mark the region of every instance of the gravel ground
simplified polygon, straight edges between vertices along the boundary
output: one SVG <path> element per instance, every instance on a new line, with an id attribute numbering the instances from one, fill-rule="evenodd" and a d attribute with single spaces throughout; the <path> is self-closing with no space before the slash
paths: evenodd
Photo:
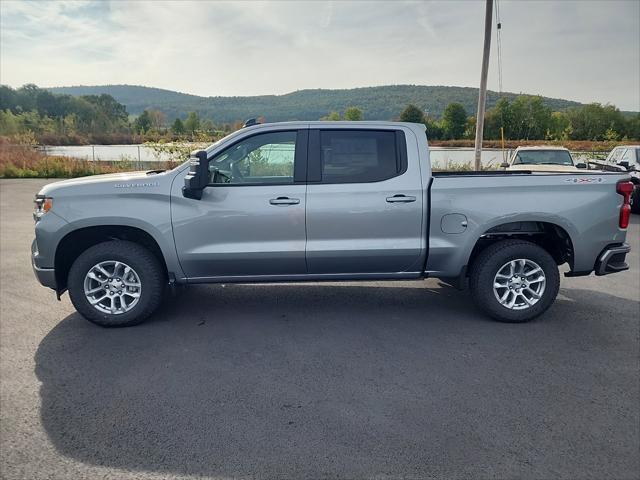
<path id="1" fill-rule="evenodd" d="M 564 279 L 556 304 L 540 320 L 519 326 L 487 321 L 472 305 L 469 294 L 442 285 L 438 281 L 329 284 L 196 286 L 168 299 L 152 321 L 130 329 L 101 329 L 76 315 L 66 295 L 59 303 L 52 292 L 38 285 L 30 269 L 29 248 L 33 233 L 32 198 L 44 180 L 8 180 L 0 182 L 1 273 L 0 334 L 0 470 L 2 478 L 51 479 L 235 478 L 616 478 L 640 478 L 639 217 L 635 215 L 629 234 L 632 270 L 608 277 Z"/>

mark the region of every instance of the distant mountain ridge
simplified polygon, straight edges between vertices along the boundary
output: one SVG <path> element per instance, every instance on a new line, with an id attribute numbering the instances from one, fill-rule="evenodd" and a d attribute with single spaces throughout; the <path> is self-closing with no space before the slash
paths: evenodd
<path id="1" fill-rule="evenodd" d="M 316 120 L 332 111 L 342 112 L 351 105 L 362 109 L 366 120 L 396 120 L 407 104 L 412 103 L 433 116 L 439 117 L 448 103 L 457 102 L 464 106 L 468 115 L 475 115 L 478 92 L 477 88 L 452 86 L 395 85 L 346 89 L 305 89 L 281 95 L 219 97 L 205 97 L 151 87 L 128 85 L 103 85 L 98 86 L 75 86 L 47 88 L 50 92 L 75 96 L 108 94 L 126 106 L 128 113 L 137 115 L 146 109 L 160 110 L 165 113 L 169 122 L 177 117 L 185 118 L 190 111 L 196 111 L 202 117 L 218 122 L 228 123 L 252 117 L 264 116 L 267 121 Z M 582 105 L 578 102 L 563 99 L 543 97 L 543 103 L 555 111 Z M 487 95 L 487 108 L 491 107 L 503 96 L 511 100 L 519 94 L 489 91 Z"/>

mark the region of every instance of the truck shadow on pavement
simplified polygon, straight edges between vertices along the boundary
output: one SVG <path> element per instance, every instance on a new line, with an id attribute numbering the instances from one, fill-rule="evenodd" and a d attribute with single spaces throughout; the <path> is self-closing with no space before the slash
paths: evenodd
<path id="1" fill-rule="evenodd" d="M 153 320 L 134 328 L 102 329 L 73 314 L 64 319 L 42 340 L 36 354 L 36 373 L 41 383 L 41 421 L 58 452 L 82 462 L 127 470 L 234 477 L 296 478 L 398 476 L 513 476 L 524 471 L 539 477 L 556 476 L 565 469 L 573 474 L 623 476 L 637 467 L 632 426 L 638 423 L 634 372 L 624 370 L 625 355 L 635 355 L 636 340 L 616 333 L 622 322 L 633 322 L 639 303 L 585 290 L 562 290 L 563 296 L 543 320 L 517 326 L 488 322 L 475 309 L 466 293 L 444 288 L 344 284 L 340 285 L 242 285 L 193 287 L 165 304 Z"/>

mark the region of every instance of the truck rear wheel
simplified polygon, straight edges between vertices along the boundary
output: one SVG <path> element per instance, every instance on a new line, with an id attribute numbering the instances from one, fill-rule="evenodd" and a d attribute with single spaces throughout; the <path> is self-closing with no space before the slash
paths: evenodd
<path id="1" fill-rule="evenodd" d="M 470 286 L 473 299 L 481 309 L 498 321 L 516 323 L 529 321 L 546 311 L 556 298 L 559 289 L 560 279 L 557 265 L 549 253 L 539 246 L 531 242 L 518 240 L 504 240 L 491 245 L 481 252 L 473 264 L 470 273 Z"/>
<path id="2" fill-rule="evenodd" d="M 105 327 L 119 327 L 135 325 L 143 321 L 154 312 L 161 302 L 165 283 L 164 272 L 156 257 L 148 250 L 142 246 L 132 242 L 116 240 L 98 244 L 84 251 L 74 262 L 68 275 L 68 289 L 71 300 L 77 311 L 89 321 Z"/>

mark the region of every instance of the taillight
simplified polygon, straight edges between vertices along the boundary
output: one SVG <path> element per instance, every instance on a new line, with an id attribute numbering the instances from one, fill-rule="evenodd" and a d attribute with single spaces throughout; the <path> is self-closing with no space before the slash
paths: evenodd
<path id="1" fill-rule="evenodd" d="M 621 207 L 619 218 L 619 227 L 625 229 L 628 227 L 630 219 L 631 208 L 630 201 L 632 193 L 634 189 L 634 184 L 630 181 L 622 181 L 617 183 L 616 188 L 617 193 L 623 196 L 623 203 Z"/>

